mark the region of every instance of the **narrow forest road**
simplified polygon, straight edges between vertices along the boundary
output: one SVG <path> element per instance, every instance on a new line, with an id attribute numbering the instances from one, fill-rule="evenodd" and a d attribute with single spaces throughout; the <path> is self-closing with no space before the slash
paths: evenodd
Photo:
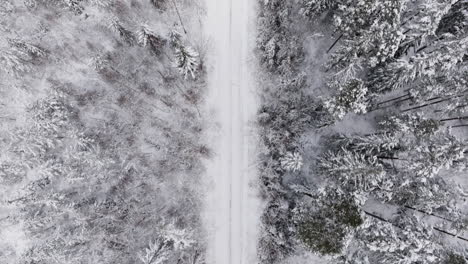
<path id="1" fill-rule="evenodd" d="M 208 106 L 215 114 L 220 131 L 215 135 L 214 150 L 215 157 L 208 165 L 208 174 L 213 182 L 213 190 L 208 195 L 207 207 L 205 212 L 207 229 L 210 236 L 208 243 L 207 264 L 256 264 L 257 232 L 260 212 L 254 188 L 249 187 L 255 177 L 255 168 L 249 165 L 255 157 L 251 122 L 256 112 L 256 101 L 251 77 L 252 68 L 249 63 L 252 53 L 252 31 L 249 25 L 254 9 L 253 0 L 206 0 L 208 16 L 206 29 L 213 43 L 209 64 L 213 66 L 209 74 L 209 85 Z"/>

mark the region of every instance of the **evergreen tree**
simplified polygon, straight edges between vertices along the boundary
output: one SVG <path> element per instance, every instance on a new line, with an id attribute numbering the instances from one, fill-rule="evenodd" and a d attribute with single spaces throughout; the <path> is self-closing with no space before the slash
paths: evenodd
<path id="1" fill-rule="evenodd" d="M 391 222 L 387 222 L 377 219 L 367 219 L 359 228 L 356 232 L 356 238 L 360 248 L 366 249 L 366 255 L 370 263 L 380 262 L 387 263 L 416 264 L 421 262 L 426 263 L 438 263 L 440 260 L 439 252 L 443 249 L 437 244 L 433 233 L 432 228 L 418 218 L 413 216 L 402 216 L 396 218 Z"/>
<path id="2" fill-rule="evenodd" d="M 405 36 L 405 38 L 401 45 L 401 50 L 407 50 L 411 47 L 419 48 L 424 45 L 434 37 L 443 17 L 447 14 L 454 3 L 459 2 L 456 0 L 432 0 L 428 1 L 416 1 L 408 3 L 408 7 L 405 13 L 405 19 L 402 25 L 401 29 Z"/>
<path id="3" fill-rule="evenodd" d="M 182 75 L 186 78 L 191 77 L 194 79 L 196 78 L 196 74 L 199 69 L 199 54 L 192 47 L 184 45 L 182 41 L 182 35 L 176 31 L 172 31 L 170 36 L 171 44 L 174 49 L 175 58 L 176 60 L 175 65 L 179 70 Z"/>
<path id="4" fill-rule="evenodd" d="M 380 157 L 387 158 L 393 157 L 397 153 L 403 150 L 403 147 L 401 143 L 399 138 L 394 135 L 390 133 L 382 133 L 380 134 L 376 134 L 365 136 L 359 136 L 347 137 L 343 135 L 333 138 L 331 144 L 336 145 L 337 148 L 342 148 L 353 152 L 358 153 L 367 157 L 374 158 Z"/>
<path id="5" fill-rule="evenodd" d="M 363 223 L 358 206 L 347 195 L 332 188 L 325 188 L 318 191 L 317 195 L 312 195 L 312 202 L 300 205 L 296 212 L 296 222 L 298 222 L 298 237 L 305 245 L 315 252 L 326 255 L 335 255 L 340 253 L 346 246 L 354 230 Z"/>
<path id="6" fill-rule="evenodd" d="M 348 73 L 368 67 L 374 67 L 393 58 L 398 49 L 400 42 L 404 37 L 399 29 L 405 1 L 381 1 L 369 0 L 356 2 L 349 0 L 340 2 L 334 12 L 334 25 L 346 40 L 333 55 L 331 61 L 326 64 L 329 69 L 339 73 L 343 71 Z"/>
<path id="7" fill-rule="evenodd" d="M 385 188 L 384 185 L 386 185 L 389 179 L 386 176 L 386 172 L 383 165 L 379 163 L 376 157 L 367 157 L 361 154 L 350 152 L 346 150 L 343 150 L 337 153 L 326 153 L 324 156 L 320 158 L 318 166 L 321 173 L 336 182 L 338 187 L 348 193 L 358 195 L 369 192 L 376 188 Z"/>
<path id="8" fill-rule="evenodd" d="M 285 170 L 295 172 L 300 170 L 303 164 L 303 160 L 301 155 L 297 152 L 289 152 L 280 159 L 280 161 L 281 167 Z"/>
<path id="9" fill-rule="evenodd" d="M 401 135 L 402 139 L 414 135 L 417 137 L 430 136 L 434 135 L 441 130 L 442 126 L 441 122 L 433 119 L 429 119 L 425 117 L 419 113 L 413 113 L 411 114 L 406 114 L 389 116 L 384 118 L 379 124 L 379 128 L 383 131 L 397 135 Z"/>
<path id="10" fill-rule="evenodd" d="M 194 49 L 190 47 L 186 47 L 181 45 L 182 46 L 178 46 L 175 50 L 176 62 L 176 66 L 184 77 L 187 78 L 190 76 L 194 79 L 196 78 L 196 73 L 198 69 L 199 65 L 198 59 L 199 55 Z"/>
<path id="11" fill-rule="evenodd" d="M 139 44 L 144 47 L 149 47 L 152 52 L 157 55 L 161 55 L 163 47 L 165 45 L 166 41 L 160 37 L 155 35 L 149 28 L 149 26 L 145 24 L 142 24 L 140 28 L 137 32 L 137 39 Z"/>
<path id="12" fill-rule="evenodd" d="M 337 119 L 342 119 L 348 112 L 352 112 L 360 114 L 366 113 L 367 107 L 365 99 L 367 94 L 367 89 L 361 80 L 355 79 L 349 81 L 345 84 L 339 87 L 337 95 L 329 99 L 324 101 L 324 107 Z"/>
<path id="13" fill-rule="evenodd" d="M 312 19 L 323 14 L 325 12 L 336 6 L 340 1 L 326 0 L 303 0 L 300 11 L 302 15 Z"/>
<path id="14" fill-rule="evenodd" d="M 109 22 L 108 26 L 111 31 L 116 34 L 126 42 L 130 45 L 133 45 L 135 41 L 135 38 L 132 32 L 123 27 L 121 23 L 117 17 L 112 17 L 109 21 Z M 144 38 L 146 38 L 145 35 L 139 35 L 139 37 L 143 39 L 139 39 L 140 43 L 142 43 L 142 41 L 145 41 Z M 144 34 L 144 32 L 139 32 L 140 34 Z"/>
<path id="15" fill-rule="evenodd" d="M 436 36 L 441 36 L 449 32 L 451 35 L 458 36 L 466 35 L 468 32 L 468 20 L 467 16 L 468 4 L 466 1 L 457 1 L 451 8 L 442 18 L 440 22 L 436 31 Z"/>
<path id="16" fill-rule="evenodd" d="M 429 52 L 417 53 L 408 60 L 404 59 L 399 59 L 375 70 L 370 73 L 369 80 L 369 86 L 371 91 L 380 93 L 388 91 L 400 89 L 426 78 L 432 79 L 441 74 L 448 75 L 452 72 L 458 70 L 459 64 L 463 59 L 466 53 L 467 38 L 462 39 L 448 40 L 443 40 L 437 43 L 433 50 Z M 425 90 L 425 87 L 415 86 Z"/>
<path id="17" fill-rule="evenodd" d="M 174 261 L 172 254 L 173 254 L 174 250 L 182 250 L 190 246 L 194 241 L 190 240 L 187 235 L 183 230 L 174 229 L 173 225 L 169 225 L 160 238 L 156 239 L 154 242 L 150 242 L 148 246 L 144 251 L 139 257 L 143 264 L 156 264 L 165 263 L 169 261 Z"/>
<path id="18" fill-rule="evenodd" d="M 467 146 L 466 143 L 458 139 L 448 132 L 436 137 L 428 140 L 419 145 L 413 147 L 414 151 L 410 153 L 411 161 L 408 165 L 408 169 L 414 172 L 417 176 L 426 178 L 427 177 L 432 177 L 437 174 L 442 168 L 449 169 L 454 166 L 458 167 L 458 170 L 464 168 L 465 154 Z"/>

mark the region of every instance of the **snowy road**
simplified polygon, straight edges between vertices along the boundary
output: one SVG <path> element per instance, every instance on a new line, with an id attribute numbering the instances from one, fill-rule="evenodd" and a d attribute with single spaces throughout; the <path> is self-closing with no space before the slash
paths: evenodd
<path id="1" fill-rule="evenodd" d="M 252 127 L 249 123 L 255 115 L 256 102 L 250 75 L 252 72 L 249 63 L 251 48 L 251 33 L 249 23 L 250 15 L 254 9 L 253 0 L 207 0 L 208 17 L 206 27 L 208 33 L 213 41 L 213 53 L 210 64 L 213 68 L 209 75 L 209 83 L 210 91 L 208 104 L 216 114 L 216 118 L 220 129 L 215 138 L 214 146 L 216 155 L 208 167 L 208 173 L 213 181 L 213 191 L 208 194 L 206 217 L 206 224 L 211 236 L 208 246 L 208 264 L 256 264 L 256 249 L 258 218 L 260 212 L 255 194 L 255 190 L 249 187 L 255 176 L 255 170 L 249 167 L 254 156 L 254 150 L 251 137 Z"/>

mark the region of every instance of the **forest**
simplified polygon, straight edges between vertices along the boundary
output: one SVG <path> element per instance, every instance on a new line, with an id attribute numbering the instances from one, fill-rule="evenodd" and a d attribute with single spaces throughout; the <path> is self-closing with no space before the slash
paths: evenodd
<path id="1" fill-rule="evenodd" d="M 398 0 L 390 1 L 368 0 L 297 0 L 293 1 L 260 0 L 257 23 L 258 32 L 256 53 L 261 69 L 259 78 L 262 100 L 257 121 L 262 141 L 260 173 L 262 195 L 266 202 L 259 247 L 260 263 L 323 263 L 308 257 L 312 255 L 321 257 L 324 263 L 369 264 L 380 263 L 415 264 L 432 263 L 455 264 L 467 263 L 468 246 L 466 192 L 467 187 L 468 71 L 468 0 Z"/>
<path id="2" fill-rule="evenodd" d="M 201 263 L 204 245 L 199 213 L 201 205 L 200 175 L 203 171 L 202 158 L 210 156 L 206 142 L 199 139 L 204 132 L 204 117 L 199 110 L 205 85 L 203 38 L 199 37 L 200 27 L 197 16 L 203 13 L 196 1 L 38 0 L 1 0 L 0 5 L 0 85 L 1 89 L 0 170 L 0 264 L 141 263 Z"/>
<path id="3" fill-rule="evenodd" d="M 468 264 L 468 0 L 257 0 L 254 37 L 255 91 L 260 99 L 252 126 L 258 143 L 254 166 L 259 179 L 250 179 L 254 189 L 258 189 L 262 205 L 258 241 L 249 241 L 256 244 L 258 264 Z M 212 227 L 205 226 L 205 200 L 210 188 L 206 163 L 218 155 L 212 136 L 219 127 L 206 104 L 213 62 L 208 59 L 215 48 L 205 31 L 207 11 L 205 0 L 0 0 L 0 264 L 227 264 L 207 261 Z M 227 37 L 249 35 L 234 27 Z M 233 76 L 224 76 L 228 87 L 213 87 L 234 89 Z M 243 147 L 230 143 L 231 153 L 243 153 Z M 221 61 L 227 70 L 235 64 L 231 61 Z M 235 41 L 242 48 L 248 41 Z"/>

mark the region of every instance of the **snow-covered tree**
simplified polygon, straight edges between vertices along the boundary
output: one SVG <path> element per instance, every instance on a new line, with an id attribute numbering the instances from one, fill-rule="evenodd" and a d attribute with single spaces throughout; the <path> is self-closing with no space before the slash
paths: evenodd
<path id="1" fill-rule="evenodd" d="M 341 1 L 325 0 L 303 0 L 301 8 L 300 13 L 305 16 L 312 19 L 323 14 L 326 11 L 330 9 L 340 2 Z"/>
<path id="2" fill-rule="evenodd" d="M 366 113 L 367 109 L 366 98 L 367 92 L 367 88 L 362 81 L 357 79 L 349 80 L 346 84 L 339 86 L 337 95 L 331 98 L 324 101 L 324 106 L 335 118 L 340 119 L 344 118 L 345 115 L 350 112 L 358 113 L 359 114 Z"/>
<path id="3" fill-rule="evenodd" d="M 179 230 L 174 228 L 173 225 L 169 225 L 168 230 L 164 230 L 162 236 L 151 242 L 150 242 L 147 248 L 141 253 L 140 252 L 139 258 L 143 264 L 158 264 L 167 263 L 174 251 L 182 250 L 190 246 L 195 242 L 189 238 L 184 230 Z"/>
<path id="4" fill-rule="evenodd" d="M 326 153 L 319 161 L 319 169 L 321 173 L 337 183 L 340 189 L 342 189 L 351 194 L 358 194 L 364 192 L 369 192 L 378 187 L 385 188 L 387 184 L 388 178 L 383 165 L 379 163 L 376 157 L 366 157 L 365 155 L 352 152 L 343 149 L 343 150 L 337 153 Z"/>
<path id="5" fill-rule="evenodd" d="M 448 132 L 447 132 L 428 140 L 419 145 L 413 146 L 413 150 L 410 155 L 411 161 L 408 165 L 408 169 L 420 177 L 432 177 L 437 174 L 442 169 L 449 169 L 456 166 L 459 169 L 465 168 L 464 162 L 466 162 L 465 153 L 468 145 Z"/>
<path id="6" fill-rule="evenodd" d="M 269 258 L 271 252 L 289 252 L 280 245 L 291 245 L 289 238 L 293 236 L 314 252 L 333 255 L 333 261 L 352 264 L 397 263 L 401 264 L 442 263 L 446 260 L 445 252 L 453 249 L 436 235 L 444 234 L 431 227 L 432 218 L 447 221 L 446 225 L 458 231 L 464 226 L 458 205 L 463 192 L 443 170 L 459 169 L 464 174 L 466 143 L 460 138 L 444 132 L 444 127 L 465 119 L 468 102 L 467 96 L 466 1 L 446 0 L 415 1 L 341 0 L 337 1 L 317 0 L 290 1 L 270 0 L 261 1 L 258 44 L 261 63 L 264 69 L 265 98 L 258 118 L 261 129 L 261 136 L 265 143 L 264 187 L 267 197 L 281 197 L 267 209 L 263 222 L 268 236 L 268 246 L 262 247 L 263 263 L 278 263 L 277 256 Z M 309 143 L 312 135 L 337 131 L 346 134 L 320 141 L 300 149 L 324 153 L 316 161 L 315 171 L 325 182 L 313 181 L 318 185 L 326 185 L 329 193 L 344 195 L 352 206 L 356 215 L 367 215 L 366 225 L 348 226 L 340 222 L 349 207 L 342 205 L 336 196 L 329 195 L 324 200 L 318 199 L 320 191 L 294 187 L 284 188 L 285 182 L 307 182 L 309 178 L 282 179 L 285 169 L 280 167 L 283 154 L 303 140 Z M 305 78 L 305 84 L 284 89 L 283 85 L 296 76 L 319 67 L 301 64 L 303 58 L 306 62 L 321 61 L 325 67 L 317 78 Z M 340 120 L 349 112 L 365 115 L 358 118 L 377 130 L 350 136 L 353 119 Z M 318 105 L 312 96 L 303 104 L 304 86 L 315 95 L 317 83 L 332 88 L 331 95 Z M 366 209 L 382 210 L 378 203 L 396 209 L 398 214 L 408 212 L 424 218 L 401 217 L 385 212 L 385 218 Z M 330 46 L 324 41 L 316 41 L 313 34 L 335 35 L 335 42 Z M 322 128 L 334 122 L 338 125 L 322 130 L 309 130 L 308 123 L 318 124 L 317 120 L 329 120 L 316 127 Z M 288 210 L 294 212 L 294 225 L 292 234 L 284 231 L 289 225 Z M 305 17 L 315 25 L 303 28 L 293 24 Z M 402 91 L 396 98 L 378 98 L 388 91 Z M 314 52 L 302 54 L 313 37 Z M 382 101 L 368 114 L 368 106 L 377 98 Z"/>
<path id="7" fill-rule="evenodd" d="M 448 74 L 457 70 L 464 57 L 467 53 L 466 49 L 468 37 L 463 39 L 443 40 L 439 41 L 435 47 L 429 52 L 417 53 L 409 59 L 398 59 L 390 63 L 371 72 L 369 78 L 370 82 L 369 87 L 371 91 L 380 93 L 387 91 L 396 90 L 413 84 L 418 81 L 429 78 L 434 78 L 443 74 Z M 415 86 L 425 90 L 425 86 Z"/>
<path id="8" fill-rule="evenodd" d="M 345 0 L 343 1 L 339 1 L 337 5 L 337 10 L 334 11 L 334 24 L 338 29 L 341 32 L 347 36 L 351 36 L 352 37 L 373 27 L 379 27 L 383 24 L 387 24 L 395 30 L 399 23 L 401 14 L 405 1 L 394 1 L 386 2 L 371 0 L 366 0 L 357 2 L 350 0 Z"/>
<path id="9" fill-rule="evenodd" d="M 408 173 L 404 173 L 399 176 L 397 181 L 395 181 L 395 187 L 393 191 L 393 195 L 388 197 L 386 201 L 395 204 L 402 206 L 409 206 L 428 213 L 437 212 L 435 213 L 450 219 L 454 222 L 461 218 L 460 212 L 456 207 L 456 201 L 460 195 L 461 192 L 459 188 L 439 177 L 431 178 L 422 181 L 415 177 L 414 174 Z"/>
<path id="10" fill-rule="evenodd" d="M 440 22 L 436 31 L 436 36 L 440 36 L 444 34 L 449 33 L 455 36 L 460 36 L 468 34 L 468 20 L 467 16 L 468 4 L 464 1 L 457 1 L 451 8 L 442 18 Z"/>
<path id="11" fill-rule="evenodd" d="M 17 75 L 30 71 L 30 65 L 26 64 L 25 60 L 20 57 L 19 56 L 7 51 L 0 51 L 0 65 L 1 65 L 0 69 L 5 72 L 12 75 Z"/>
<path id="12" fill-rule="evenodd" d="M 382 159 L 397 159 L 395 156 L 400 152 L 404 150 L 399 138 L 393 134 L 389 133 L 379 133 L 363 136 L 357 136 L 359 135 L 351 136 L 339 135 L 331 137 L 328 141 L 329 143 L 329 147 L 335 150 L 345 149 L 345 150 L 362 155 L 369 158 L 373 159 L 377 158 Z"/>
<path id="13" fill-rule="evenodd" d="M 401 21 L 401 14 L 403 10 L 405 1 L 378 1 L 372 0 L 358 1 L 347 0 L 338 2 L 334 15 L 334 25 L 341 34 L 344 39 L 336 52 L 333 54 L 332 59 L 328 64 L 328 68 L 334 71 L 341 71 L 345 70 L 349 72 L 348 68 L 354 69 L 358 69 L 369 66 L 374 67 L 379 64 L 387 61 L 393 57 L 397 51 L 403 35 L 399 29 Z"/>
<path id="14" fill-rule="evenodd" d="M 108 23 L 108 27 L 113 33 L 117 35 L 130 45 L 134 44 L 135 40 L 135 37 L 131 31 L 125 28 L 117 17 L 113 17 L 111 18 L 110 18 Z M 139 33 L 144 35 L 139 35 L 140 40 L 139 38 L 140 44 L 141 44 L 147 45 L 141 42 L 148 41 L 147 39 L 146 39 L 144 31 L 139 32 Z"/>
<path id="15" fill-rule="evenodd" d="M 356 238 L 360 247 L 366 249 L 366 255 L 370 263 L 374 263 L 378 262 L 385 263 L 413 264 L 422 261 L 425 263 L 439 263 L 442 247 L 437 243 L 431 227 L 419 218 L 412 216 L 401 216 L 388 222 L 380 219 L 372 218 L 367 218 L 356 232 Z"/>
<path id="16" fill-rule="evenodd" d="M 179 70 L 182 75 L 186 78 L 190 77 L 194 79 L 196 78 L 196 75 L 199 69 L 199 53 L 193 48 L 184 44 L 182 40 L 181 34 L 173 30 L 170 35 L 171 46 L 172 45 L 174 49 L 175 59 L 175 65 Z"/>
<path id="17" fill-rule="evenodd" d="M 175 47 L 176 66 L 184 77 L 187 78 L 190 76 L 194 79 L 196 78 L 196 72 L 198 71 L 199 63 L 199 54 L 192 47 L 184 46 L 181 45 L 176 48 Z"/>
<path id="18" fill-rule="evenodd" d="M 404 137 L 413 134 L 417 137 L 427 136 L 431 136 L 435 134 L 441 130 L 442 125 L 440 121 L 424 117 L 421 113 L 413 113 L 409 114 L 394 115 L 386 117 L 381 121 L 379 123 L 379 128 L 384 131 L 397 135 L 401 134 Z"/>
<path id="19" fill-rule="evenodd" d="M 290 17 L 294 12 L 295 8 L 294 3 L 278 0 L 270 0 L 261 3 L 262 7 L 259 16 L 259 27 L 263 29 L 258 32 L 258 47 L 260 51 L 260 56 L 261 63 L 265 65 L 268 70 L 272 72 L 290 74 L 297 69 L 298 65 L 304 58 L 304 49 L 301 44 L 302 42 L 301 37 L 292 33 L 295 23 Z"/>
<path id="20" fill-rule="evenodd" d="M 353 230 L 363 223 L 362 217 L 359 208 L 347 194 L 335 189 L 331 187 L 326 187 L 312 194 L 308 193 L 312 200 L 308 201 L 301 201 L 295 211 L 295 220 L 298 224 L 297 232 L 300 240 L 311 250 L 317 253 L 329 255 L 335 255 L 340 253 L 347 245 L 348 241 L 352 236 Z"/>
<path id="21" fill-rule="evenodd" d="M 460 1 L 454 0 L 430 0 L 428 1 L 419 1 L 409 2 L 408 7 L 405 13 L 405 19 L 402 25 L 401 29 L 405 34 L 405 38 L 402 45 L 406 51 L 410 45 L 417 48 L 423 45 L 435 35 L 440 23 L 442 19 L 449 11 L 453 4 Z"/>
<path id="22" fill-rule="evenodd" d="M 284 170 L 289 171 L 295 172 L 300 170 L 302 168 L 303 164 L 303 159 L 300 153 L 296 152 L 287 152 L 281 159 L 280 157 L 280 162 L 281 166 Z"/>
<path id="23" fill-rule="evenodd" d="M 136 34 L 137 36 L 137 40 L 140 45 L 144 47 L 149 47 L 152 52 L 157 55 L 161 54 L 164 46 L 166 42 L 164 39 L 158 36 L 151 30 L 147 24 L 142 24 Z"/>

